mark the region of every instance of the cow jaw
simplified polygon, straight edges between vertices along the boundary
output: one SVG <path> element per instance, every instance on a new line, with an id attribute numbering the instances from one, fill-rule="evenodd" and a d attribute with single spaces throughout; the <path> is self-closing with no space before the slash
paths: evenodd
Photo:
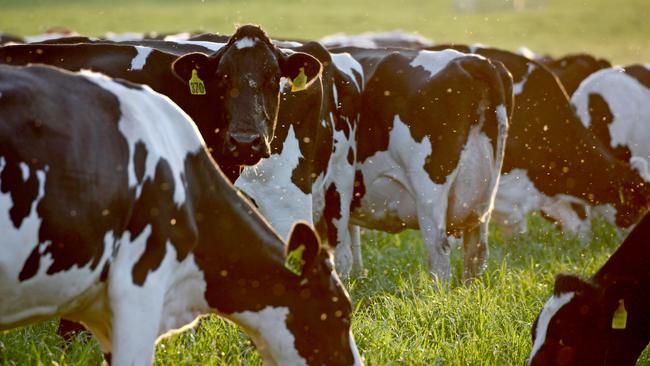
<path id="1" fill-rule="evenodd" d="M 295 337 L 289 330 L 286 323 L 287 316 L 289 313 L 289 309 L 285 307 L 278 307 L 268 306 L 259 311 L 246 311 L 235 313 L 229 316 L 239 324 L 244 326 L 255 344 L 266 365 L 308 366 L 306 360 L 302 358 L 295 347 Z"/>

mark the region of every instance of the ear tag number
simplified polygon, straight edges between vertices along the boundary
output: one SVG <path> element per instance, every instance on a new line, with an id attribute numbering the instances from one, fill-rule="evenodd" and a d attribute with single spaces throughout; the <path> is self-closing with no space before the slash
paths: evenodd
<path id="1" fill-rule="evenodd" d="M 613 315 L 611 327 L 613 329 L 626 329 L 627 319 L 627 312 L 624 305 L 624 300 L 620 298 L 618 307 L 615 311 Z"/>
<path id="2" fill-rule="evenodd" d="M 305 90 L 306 88 L 307 81 L 307 77 L 304 71 L 304 67 L 300 67 L 300 71 L 298 75 L 292 80 L 292 87 L 291 91 L 293 92 Z"/>
<path id="3" fill-rule="evenodd" d="M 296 249 L 288 253 L 284 263 L 285 268 L 286 268 L 295 274 L 300 276 L 302 273 L 303 261 L 302 257 L 305 250 L 305 246 L 301 245 Z"/>
<path id="4" fill-rule="evenodd" d="M 194 95 L 206 95 L 205 86 L 202 80 L 198 77 L 198 73 L 196 69 L 192 69 L 192 75 L 189 81 L 189 85 L 191 94 Z"/>

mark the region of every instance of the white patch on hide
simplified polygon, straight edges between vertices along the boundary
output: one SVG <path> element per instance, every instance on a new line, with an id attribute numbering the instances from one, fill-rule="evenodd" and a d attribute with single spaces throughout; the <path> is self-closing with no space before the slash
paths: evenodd
<path id="1" fill-rule="evenodd" d="M 174 176 L 174 202 L 180 206 L 184 201 L 186 193 L 182 177 L 185 167 L 185 159 L 188 154 L 196 153 L 203 147 L 204 142 L 200 135 L 196 126 L 184 112 L 166 96 L 156 93 L 147 86 L 142 85 L 142 89 L 133 89 L 114 82 L 103 75 L 82 70 L 79 74 L 117 96 L 120 103 L 121 117 L 118 128 L 128 141 L 129 149 L 129 159 L 128 174 L 130 187 L 137 187 L 136 192 L 138 196 L 143 185 L 137 182 L 133 160 L 136 144 L 141 141 L 145 144 L 147 152 L 143 182 L 148 179 L 154 180 L 156 166 L 161 158 L 168 162 Z"/>
<path id="2" fill-rule="evenodd" d="M 293 170 L 297 167 L 302 154 L 293 126 L 290 125 L 281 154 L 273 154 L 268 159 L 263 159 L 255 166 L 246 166 L 234 184 L 251 197 L 257 204 L 260 211 L 280 236 L 286 239 L 295 221 L 303 220 L 312 225 L 312 195 L 303 193 L 292 181 Z"/>
<path id="3" fill-rule="evenodd" d="M 453 60 L 459 57 L 466 56 L 466 54 L 450 49 L 440 51 L 420 51 L 415 58 L 411 61 L 410 66 L 414 68 L 420 67 L 429 72 L 431 77 L 435 75 L 448 65 Z"/>
<path id="4" fill-rule="evenodd" d="M 130 67 L 131 70 L 142 70 L 145 64 L 148 57 L 153 50 L 152 48 L 139 46 L 134 46 L 137 52 L 136 56 L 132 59 Z"/>

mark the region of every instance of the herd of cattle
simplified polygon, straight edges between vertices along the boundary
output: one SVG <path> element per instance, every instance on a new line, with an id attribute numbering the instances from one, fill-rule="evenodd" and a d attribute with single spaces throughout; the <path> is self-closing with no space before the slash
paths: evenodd
<path id="1" fill-rule="evenodd" d="M 268 365 L 358 365 L 362 363 L 350 329 L 352 304 L 339 279 L 362 269 L 359 226 L 390 232 L 419 228 L 426 245 L 430 275 L 441 280 L 450 279 L 449 236 L 464 237 L 464 279 L 479 276 L 488 256 L 487 229 L 490 218 L 508 233 L 526 232 L 526 214 L 538 210 L 569 234 L 589 237 L 592 216 L 601 215 L 625 234 L 640 221 L 603 268 L 587 282 L 566 274 L 557 276 L 554 293 L 534 323 L 530 364 L 633 364 L 650 339 L 650 254 L 645 252 L 650 228 L 650 166 L 650 64 L 619 67 L 584 54 L 556 59 L 530 56 L 483 46 L 439 45 L 401 33 L 327 37 L 318 42 L 272 40 L 258 27 L 244 24 L 232 35 L 186 34 L 163 37 L 111 35 L 100 39 L 79 36 L 22 38 L 0 35 L 0 223 L 3 232 L 0 270 L 0 329 L 9 329 L 56 316 L 81 323 L 97 337 L 103 351 L 115 365 L 149 364 L 159 336 L 193 323 L 200 314 L 214 312 L 245 328 Z"/>

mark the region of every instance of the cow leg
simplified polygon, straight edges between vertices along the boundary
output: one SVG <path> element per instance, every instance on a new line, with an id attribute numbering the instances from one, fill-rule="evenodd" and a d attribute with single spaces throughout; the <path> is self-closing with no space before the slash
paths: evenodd
<path id="1" fill-rule="evenodd" d="M 60 321 L 57 330 L 57 334 L 63 338 L 67 343 L 73 340 L 75 335 L 81 332 L 86 330 L 84 326 L 76 322 L 64 319 L 60 319 Z"/>
<path id="2" fill-rule="evenodd" d="M 155 345 L 161 321 L 162 305 L 162 299 L 156 292 L 145 288 L 133 291 L 121 291 L 121 296 L 111 301 L 113 313 L 112 356 L 111 362 L 116 365 L 148 365 L 152 363 Z"/>
<path id="3" fill-rule="evenodd" d="M 110 308 L 112 329 L 111 340 L 111 362 L 116 365 L 148 365 L 152 363 L 156 339 L 160 331 L 165 292 L 168 287 L 167 281 L 168 277 L 175 270 L 170 266 L 165 266 L 166 258 L 162 262 L 160 267 L 154 272 L 148 274 L 145 281 L 140 285 L 134 281 L 132 268 L 141 256 L 150 232 L 148 228 L 133 241 L 128 240 L 123 242 L 111 266 L 107 282 L 108 290 L 108 304 Z M 174 255 L 169 250 L 169 243 L 166 256 Z"/>
<path id="4" fill-rule="evenodd" d="M 434 280 L 440 280 L 447 281 L 451 278 L 450 257 L 450 247 L 448 242 L 445 228 L 437 222 L 444 223 L 444 210 L 442 215 L 438 215 L 442 218 L 435 220 L 432 216 L 426 215 L 419 215 L 419 220 L 420 230 L 423 236 L 424 243 L 428 254 L 428 262 L 429 272 Z"/>
<path id="5" fill-rule="evenodd" d="M 363 269 L 363 262 L 361 248 L 360 227 L 357 225 L 349 225 L 348 230 L 349 242 L 351 246 L 352 256 L 352 273 L 357 275 L 362 273 Z"/>
<path id="6" fill-rule="evenodd" d="M 487 242 L 488 238 L 488 220 L 486 220 L 464 234 L 464 267 L 463 280 L 470 280 L 480 275 L 484 268 L 488 253 L 488 246 Z"/>

